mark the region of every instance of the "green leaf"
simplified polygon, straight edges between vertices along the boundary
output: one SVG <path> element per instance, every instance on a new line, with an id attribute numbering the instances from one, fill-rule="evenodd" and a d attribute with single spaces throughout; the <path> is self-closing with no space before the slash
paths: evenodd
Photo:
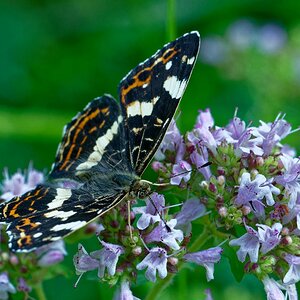
<path id="1" fill-rule="evenodd" d="M 228 245 L 224 245 L 224 251 L 222 255 L 222 256 L 227 258 L 229 262 L 231 269 L 232 272 L 236 280 L 240 283 L 243 278 L 244 274 L 244 267 L 242 263 L 238 261 L 237 257 L 236 252 L 233 248 Z"/>

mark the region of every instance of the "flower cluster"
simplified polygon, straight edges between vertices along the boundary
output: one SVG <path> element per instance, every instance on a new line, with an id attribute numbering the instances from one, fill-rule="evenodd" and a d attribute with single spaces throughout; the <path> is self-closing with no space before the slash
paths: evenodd
<path id="1" fill-rule="evenodd" d="M 132 208 L 129 212 L 126 202 L 111 210 L 86 228 L 85 233 L 95 232 L 99 242 L 99 247 L 93 251 L 87 251 L 81 242 L 78 247 L 78 252 L 72 257 L 79 280 L 86 272 L 94 272 L 94 277 L 103 282 L 118 286 L 114 299 L 139 299 L 134 297 L 131 288 L 142 277 L 154 283 L 159 279 L 168 282 L 188 262 L 205 268 L 207 281 L 214 279 L 214 265 L 220 261 L 223 250 L 231 262 L 243 264 L 244 274 L 251 273 L 263 282 L 268 299 L 298 299 L 295 285 L 300 279 L 300 161 L 293 149 L 281 143 L 284 138 L 293 132 L 290 124 L 280 115 L 271 123 L 261 122 L 258 127 L 248 125 L 236 116 L 225 127 L 217 127 L 209 110 L 200 111 L 193 130 L 182 135 L 173 120 L 151 166 L 158 176 L 157 192 L 153 192 L 144 202 L 132 201 Z M 10 253 L 6 250 L 2 251 L 0 271 L 0 299 L 18 290 L 28 293 L 35 282 L 28 278 L 41 278 L 43 268 L 62 260 L 66 253 L 61 241 L 39 249 L 25 259 Z M 20 173 L 10 178 L 6 171 L 3 186 L 3 198 L 8 199 L 12 196 L 34 186 L 42 180 L 42 175 L 30 170 L 26 178 Z M 30 264 L 35 266 L 34 273 L 39 276 L 26 276 L 26 270 Z M 10 274 L 13 265 L 22 268 L 22 272 Z M 212 299 L 211 291 L 207 290 L 207 299 Z M 30 178 L 39 178 L 38 182 Z M 238 278 L 242 274 L 235 274 Z"/>
<path id="2" fill-rule="evenodd" d="M 260 126 L 254 127 L 246 126 L 245 122 L 235 116 L 227 126 L 221 128 L 214 126 L 214 122 L 209 110 L 200 112 L 194 129 L 182 139 L 182 145 L 178 146 L 175 159 L 173 146 L 162 145 L 165 150 L 166 159 L 158 167 L 156 162 L 154 166 L 162 180 L 175 176 L 177 181 L 170 181 L 182 188 L 185 186 L 204 203 L 206 210 L 210 211 L 209 218 L 211 222 L 217 224 L 216 230 L 228 236 L 237 236 L 229 242 L 229 246 L 237 250 L 237 259 L 244 264 L 244 271 L 255 274 L 265 285 L 266 291 L 270 289 L 271 283 L 289 294 L 291 300 L 296 291 L 294 284 L 300 280 L 300 250 L 299 246 L 300 220 L 300 159 L 295 157 L 295 151 L 289 147 L 281 144 L 281 140 L 293 132 L 289 123 L 280 115 L 271 123 L 261 122 Z M 190 166 L 186 170 L 193 169 L 188 178 L 186 172 L 176 175 L 178 166 Z M 242 226 L 246 232 L 239 236 Z M 211 165 L 200 168 L 209 161 Z M 170 128 L 178 136 L 178 130 Z M 182 153 L 178 163 L 178 152 Z M 267 299 L 275 299 L 269 295 Z M 178 150 L 185 147 L 186 151 Z M 274 280 L 273 275 L 278 281 Z"/>
<path id="3" fill-rule="evenodd" d="M 14 293 L 19 292 L 24 293 L 26 298 L 33 288 L 41 283 L 46 276 L 48 279 L 52 271 L 54 277 L 56 273 L 55 270 L 51 270 L 51 267 L 62 261 L 67 253 L 65 249 L 64 242 L 61 240 L 39 248 L 35 251 L 29 254 L 11 253 L 7 247 L 7 237 L 4 225 L 1 228 L 1 242 L 0 265 L 0 299 L 8 299 L 10 293 Z M 0 199 L 3 201 L 8 201 L 15 196 L 18 196 L 36 187 L 36 185 L 44 181 L 44 177 L 43 173 L 36 171 L 30 166 L 25 174 L 19 171 L 10 177 L 8 171 L 4 169 L 4 179 L 1 186 L 2 192 Z"/>
<path id="4" fill-rule="evenodd" d="M 182 136 L 173 120 L 156 156 L 156 160 L 151 164 L 159 177 L 159 182 L 171 182 L 168 188 L 161 184 L 161 190 L 165 195 L 170 189 L 176 192 L 176 198 L 165 198 L 163 194 L 153 193 L 146 201 L 146 206 L 134 206 L 130 216 L 132 226 L 129 228 L 126 204 L 101 217 L 102 229 L 98 236 L 102 249 L 88 253 L 81 244 L 74 258 L 75 269 L 79 275 L 91 270 L 97 270 L 99 278 L 112 284 L 121 281 L 118 298 L 143 273 L 147 280 L 155 282 L 158 276 L 163 279 L 179 270 L 184 262 L 191 262 L 203 266 L 206 270 L 207 281 L 213 279 L 214 264 L 220 260 L 223 248 L 230 247 L 236 251 L 236 259 L 243 263 L 245 273 L 253 273 L 264 283 L 268 295 L 272 285 L 291 295 L 296 293 L 294 285 L 299 279 L 300 254 L 299 249 L 300 218 L 299 181 L 300 161 L 295 157 L 295 151 L 289 147 L 281 144 L 281 140 L 294 131 L 280 114 L 273 123 L 262 123 L 257 127 L 251 127 L 235 116 L 226 127 L 215 127 L 210 110 L 200 112 L 193 130 Z M 191 233 L 196 231 L 202 232 L 197 238 L 192 238 Z M 167 199 L 179 205 L 165 204 Z M 204 244 L 213 246 L 202 251 Z M 236 235 L 227 243 L 228 239 Z M 219 246 L 225 242 L 224 247 Z"/>
<path id="5" fill-rule="evenodd" d="M 169 214 L 168 211 L 172 208 L 165 206 L 165 199 L 162 194 L 154 193 L 146 200 L 146 206 L 138 206 L 133 208 L 130 217 L 134 225 L 129 227 L 128 222 L 127 207 L 126 203 L 108 213 L 101 218 L 101 230 L 97 231 L 101 249 L 88 253 L 83 245 L 79 244 L 78 251 L 73 260 L 76 269 L 76 273 L 81 277 L 87 271 L 97 270 L 97 275 L 101 280 L 113 285 L 119 281 L 121 282 L 121 287 L 117 292 L 116 299 L 138 299 L 136 298 L 123 298 L 126 293 L 130 293 L 130 283 L 135 282 L 138 276 L 144 275 L 146 279 L 152 282 L 156 281 L 157 277 L 164 278 L 170 273 L 176 273 L 180 265 L 180 262 L 188 261 L 203 266 L 206 270 L 208 280 L 213 279 L 214 264 L 220 260 L 222 250 L 219 246 L 205 250 L 192 252 L 187 250 L 187 245 L 189 241 L 189 234 L 191 231 L 191 221 L 205 215 L 206 211 L 204 205 L 200 203 L 199 199 L 189 199 L 182 206 L 181 210 L 175 214 Z"/>

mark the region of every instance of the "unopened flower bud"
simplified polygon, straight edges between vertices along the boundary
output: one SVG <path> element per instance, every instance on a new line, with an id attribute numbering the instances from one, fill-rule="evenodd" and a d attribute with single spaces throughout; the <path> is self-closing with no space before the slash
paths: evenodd
<path id="1" fill-rule="evenodd" d="M 218 211 L 219 215 L 222 217 L 226 217 L 228 215 L 228 211 L 226 207 L 221 207 Z"/>
<path id="2" fill-rule="evenodd" d="M 9 259 L 11 264 L 13 265 L 17 265 L 19 262 L 19 260 L 17 256 L 12 254 Z"/>
<path id="3" fill-rule="evenodd" d="M 225 171 L 222 167 L 218 167 L 217 172 L 218 175 L 225 175 Z"/>
<path id="4" fill-rule="evenodd" d="M 225 177 L 226 176 L 221 175 L 217 177 L 217 180 L 219 185 L 222 186 L 224 185 L 226 180 Z"/>
<path id="5" fill-rule="evenodd" d="M 251 211 L 251 208 L 249 206 L 245 205 L 243 206 L 242 206 L 241 210 L 244 216 L 248 215 Z"/>
<path id="6" fill-rule="evenodd" d="M 256 160 L 255 161 L 257 166 L 263 166 L 265 161 L 264 160 L 262 157 L 256 157 Z"/>
<path id="7" fill-rule="evenodd" d="M 250 175 L 251 173 L 251 178 L 257 178 L 255 177 L 259 174 L 258 170 L 254 169 L 252 171 L 251 169 Z"/>
<path id="8" fill-rule="evenodd" d="M 284 237 L 281 239 L 281 244 L 287 246 L 287 245 L 291 245 L 293 242 L 292 238 L 290 238 L 292 237 L 288 235 Z"/>
<path id="9" fill-rule="evenodd" d="M 290 232 L 288 228 L 287 227 L 283 227 L 281 233 L 283 236 L 287 236 Z"/>
<path id="10" fill-rule="evenodd" d="M 112 222 L 110 224 L 111 227 L 114 228 L 118 228 L 119 226 L 119 222 L 116 220 L 112 220 Z"/>
<path id="11" fill-rule="evenodd" d="M 174 266 L 178 264 L 178 258 L 174 257 L 169 257 L 168 260 L 169 263 Z"/>
<path id="12" fill-rule="evenodd" d="M 2 254 L 1 252 L 2 260 L 4 261 L 8 261 L 9 259 L 9 254 L 7 252 L 3 252 Z"/>
<path id="13" fill-rule="evenodd" d="M 142 248 L 139 246 L 137 246 L 133 248 L 132 251 L 133 255 L 138 256 L 142 253 Z"/>
<path id="14" fill-rule="evenodd" d="M 166 172 L 166 167 L 163 165 L 164 164 L 158 161 L 154 161 L 152 164 L 152 169 L 157 172 L 159 171 Z"/>
<path id="15" fill-rule="evenodd" d="M 203 181 L 199 184 L 201 188 L 206 189 L 208 188 L 208 185 L 207 181 Z"/>
<path id="16" fill-rule="evenodd" d="M 215 184 L 211 183 L 209 183 L 209 190 L 214 193 L 217 191 Z"/>

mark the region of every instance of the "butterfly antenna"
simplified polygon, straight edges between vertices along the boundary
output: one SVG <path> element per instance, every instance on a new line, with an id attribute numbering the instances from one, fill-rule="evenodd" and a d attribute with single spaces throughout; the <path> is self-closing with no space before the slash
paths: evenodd
<path id="1" fill-rule="evenodd" d="M 206 162 L 206 163 L 200 166 L 195 169 L 190 170 L 186 171 L 170 176 L 170 179 L 178 176 L 183 175 L 188 173 L 193 172 L 196 170 L 198 170 L 202 168 L 206 167 L 212 164 L 212 162 Z M 141 180 L 144 182 L 148 183 L 149 185 L 161 187 L 169 186 L 171 184 L 169 183 L 154 183 L 150 181 L 146 180 Z"/>
<path id="2" fill-rule="evenodd" d="M 161 213 L 158 209 L 156 205 L 151 197 L 151 195 L 149 195 L 149 199 L 151 203 L 155 209 L 160 218 L 164 224 L 168 232 L 171 232 L 171 229 L 167 224 Z"/>
<path id="3" fill-rule="evenodd" d="M 169 177 L 172 178 L 182 175 L 192 172 L 195 172 L 195 170 L 200 170 L 198 169 L 204 168 L 211 165 L 213 163 L 211 162 L 206 162 L 206 163 L 200 166 L 195 169 L 188 170 L 177 174 L 175 174 Z"/>

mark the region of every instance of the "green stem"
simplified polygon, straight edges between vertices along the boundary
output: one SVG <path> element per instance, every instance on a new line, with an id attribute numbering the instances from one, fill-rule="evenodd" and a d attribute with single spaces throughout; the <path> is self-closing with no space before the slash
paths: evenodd
<path id="1" fill-rule="evenodd" d="M 157 282 L 150 291 L 146 297 L 145 300 L 153 300 L 158 299 L 159 296 L 164 289 L 167 288 L 176 274 L 174 273 L 169 273 L 165 278 Z M 198 250 L 213 236 L 210 234 L 210 230 L 204 230 L 200 236 L 196 239 L 189 249 L 189 252 L 193 252 Z M 184 265 L 184 263 L 182 262 L 178 264 L 178 272 L 181 270 Z"/>
<path id="2" fill-rule="evenodd" d="M 167 34 L 167 41 L 171 41 L 171 40 L 175 39 L 176 35 L 176 26 L 175 24 L 176 16 L 175 1 L 177 0 L 168 0 L 167 3 L 167 22 L 166 26 Z"/>
<path id="3" fill-rule="evenodd" d="M 43 288 L 42 283 L 40 283 L 34 286 L 34 288 L 35 292 L 37 296 L 37 299 L 42 300 L 47 300 L 44 289 Z"/>

